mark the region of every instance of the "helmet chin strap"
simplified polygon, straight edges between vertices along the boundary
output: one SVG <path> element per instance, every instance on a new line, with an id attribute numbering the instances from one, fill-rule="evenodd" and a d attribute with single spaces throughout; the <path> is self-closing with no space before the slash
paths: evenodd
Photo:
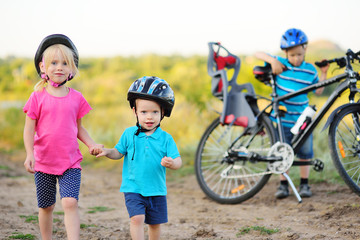
<path id="1" fill-rule="evenodd" d="M 152 129 L 148 129 L 142 128 L 140 124 L 139 125 L 139 121 L 137 121 L 136 125 L 138 128 L 136 132 L 135 133 L 136 136 L 138 136 L 140 132 L 148 132 L 158 128 L 159 126 L 160 128 L 160 123 Z"/>
<path id="2" fill-rule="evenodd" d="M 73 78 L 72 74 L 70 73 L 66 80 L 64 80 L 64 81 L 60 83 L 56 83 L 49 78 L 48 75 L 44 74 L 42 74 L 42 78 L 50 82 L 50 83 L 53 87 L 57 88 L 65 84 L 65 83 Z"/>
<path id="3" fill-rule="evenodd" d="M 68 80 L 67 79 L 61 83 L 56 83 L 54 82 L 50 79 L 48 80 L 53 87 L 57 88 L 65 84 Z"/>

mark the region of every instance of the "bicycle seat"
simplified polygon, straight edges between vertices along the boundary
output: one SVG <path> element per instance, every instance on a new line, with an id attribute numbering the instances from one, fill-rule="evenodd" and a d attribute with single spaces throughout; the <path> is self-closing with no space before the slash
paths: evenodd
<path id="1" fill-rule="evenodd" d="M 207 44 L 209 45 L 208 67 L 208 74 L 212 77 L 211 88 L 212 94 L 224 102 L 223 112 L 219 121 L 223 124 L 233 124 L 245 127 L 251 127 L 255 125 L 256 121 L 252 110 L 248 102 L 248 98 L 256 99 L 254 89 L 252 83 L 247 83 L 239 85 L 236 81 L 240 70 L 241 61 L 239 57 L 231 53 L 219 43 L 211 42 Z M 229 70 L 232 70 L 232 76 L 228 82 L 228 74 Z"/>
<path id="2" fill-rule="evenodd" d="M 271 65 L 267 65 L 265 66 L 255 66 L 253 69 L 253 73 L 256 79 L 263 83 L 267 85 L 270 85 L 270 83 L 272 72 Z"/>
<path id="3" fill-rule="evenodd" d="M 240 85 L 237 84 L 236 80 L 240 70 L 241 62 L 239 57 L 231 53 L 223 46 L 219 43 L 215 42 L 208 43 L 209 49 L 209 53 L 207 65 L 208 73 L 212 78 L 211 86 L 211 90 L 213 95 L 223 101 L 224 91 L 228 91 L 228 86 L 235 87 L 238 91 L 247 90 L 248 94 L 256 95 L 253 86 L 249 83 L 247 83 Z M 230 80 L 228 80 L 228 75 L 229 70 L 233 70 L 233 72 Z"/>

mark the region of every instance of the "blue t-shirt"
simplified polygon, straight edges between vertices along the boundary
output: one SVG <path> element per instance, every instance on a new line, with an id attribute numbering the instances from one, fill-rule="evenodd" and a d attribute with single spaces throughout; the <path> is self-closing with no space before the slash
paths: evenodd
<path id="1" fill-rule="evenodd" d="M 124 155 L 124 159 L 122 175 L 122 182 L 120 190 L 122 192 L 127 192 L 138 193 L 145 197 L 150 196 L 154 196 L 167 195 L 166 180 L 166 168 L 161 165 L 161 159 L 166 156 L 174 159 L 180 156 L 176 144 L 171 135 L 162 130 L 159 126 L 153 134 L 148 136 L 143 132 L 136 136 L 137 127 L 133 126 L 125 130 L 115 147 L 120 153 Z"/>
<path id="2" fill-rule="evenodd" d="M 290 63 L 289 63 L 288 59 L 277 56 L 274 57 L 289 69 L 276 76 L 275 82 L 276 86 L 276 93 L 280 96 L 296 91 L 318 82 L 319 80 L 317 72 L 313 65 L 304 61 L 302 63 L 299 67 L 295 67 Z M 283 125 L 287 127 L 292 127 L 296 122 L 299 117 L 304 110 L 309 104 L 307 93 L 305 93 L 281 102 L 279 104 L 285 106 L 287 110 L 282 120 Z M 273 111 L 271 114 L 271 119 L 276 122 L 275 116 Z"/>

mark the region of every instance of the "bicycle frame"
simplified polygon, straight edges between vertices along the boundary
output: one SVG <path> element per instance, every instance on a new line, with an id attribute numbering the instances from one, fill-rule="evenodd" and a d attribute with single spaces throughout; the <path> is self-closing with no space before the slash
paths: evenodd
<path id="1" fill-rule="evenodd" d="M 279 111 L 278 107 L 280 102 L 288 99 L 302 94 L 307 93 L 316 89 L 327 86 L 340 81 L 348 77 L 347 72 L 342 74 L 334 77 L 324 81 L 314 84 L 302 89 L 295 92 L 291 93 L 278 97 L 274 97 L 273 102 L 262 111 L 265 111 L 268 107 L 272 106 L 275 113 L 276 118 L 278 122 L 278 131 L 279 137 L 281 142 L 284 142 L 284 135 L 282 126 L 282 122 Z M 348 88 L 348 81 L 345 81 L 340 84 L 330 96 L 326 102 L 315 116 L 309 125 L 297 140 L 297 141 L 291 145 L 296 153 L 301 146 L 306 140 L 313 131 L 323 117 L 334 103 L 339 96 Z"/>
<path id="2" fill-rule="evenodd" d="M 267 109 L 272 106 L 278 123 L 278 131 L 279 137 L 281 142 L 284 142 L 284 134 L 279 109 L 279 102 L 283 101 L 302 94 L 307 93 L 316 89 L 330 85 L 340 81 L 346 78 L 346 81 L 341 82 L 330 96 L 326 102 L 315 116 L 309 125 L 294 143 L 292 143 L 292 147 L 295 153 L 299 150 L 302 145 L 313 131 L 334 103 L 346 89 L 350 88 L 349 102 L 354 104 L 354 97 L 356 92 L 360 92 L 356 88 L 356 77 L 351 75 L 352 70 L 343 73 L 324 81 L 316 83 L 304 88 L 294 92 L 278 97 L 275 92 L 274 83 L 273 78 L 271 83 L 273 90 L 272 96 L 274 96 L 272 102 L 261 111 L 257 116 L 261 114 Z M 355 87 L 351 86 L 355 85 Z M 355 79 L 355 81 L 352 80 Z"/>

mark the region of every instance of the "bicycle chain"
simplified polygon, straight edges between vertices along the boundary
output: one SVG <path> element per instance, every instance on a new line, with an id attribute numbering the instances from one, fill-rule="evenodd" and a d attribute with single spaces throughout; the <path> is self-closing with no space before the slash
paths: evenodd
<path id="1" fill-rule="evenodd" d="M 241 147 L 240 148 L 234 149 L 234 151 L 238 151 L 251 152 L 259 152 L 266 151 L 270 151 L 271 148 L 264 148 L 256 149 L 257 148 L 246 149 L 245 147 L 246 151 Z"/>
<path id="2" fill-rule="evenodd" d="M 278 142 L 278 143 L 274 144 L 271 148 L 251 149 L 244 149 L 241 147 L 237 149 L 234 150 L 237 151 L 249 152 L 249 150 L 256 152 L 263 151 L 268 151 L 272 150 L 272 154 L 279 155 L 284 157 L 282 153 L 277 152 L 277 148 L 279 147 L 283 148 L 286 147 L 286 153 L 291 153 L 290 155 L 292 156 L 288 157 L 285 157 L 285 160 L 279 164 L 274 166 L 270 164 L 269 166 L 271 170 L 269 171 L 259 173 L 245 174 L 241 175 L 229 176 L 225 173 L 220 174 L 221 178 L 232 179 L 247 178 L 259 176 L 262 176 L 274 173 L 278 174 L 280 173 L 277 168 L 279 168 L 282 170 L 287 169 L 292 165 L 294 153 L 288 149 L 290 146 L 288 144 Z M 223 171 L 227 170 L 231 170 L 229 169 L 226 169 Z"/>
<path id="3" fill-rule="evenodd" d="M 271 174 L 273 173 L 271 171 L 267 171 L 267 172 L 258 173 L 248 174 L 243 175 L 227 176 L 222 176 L 220 175 L 222 178 L 231 179 L 248 178 L 250 177 L 261 176 Z"/>

